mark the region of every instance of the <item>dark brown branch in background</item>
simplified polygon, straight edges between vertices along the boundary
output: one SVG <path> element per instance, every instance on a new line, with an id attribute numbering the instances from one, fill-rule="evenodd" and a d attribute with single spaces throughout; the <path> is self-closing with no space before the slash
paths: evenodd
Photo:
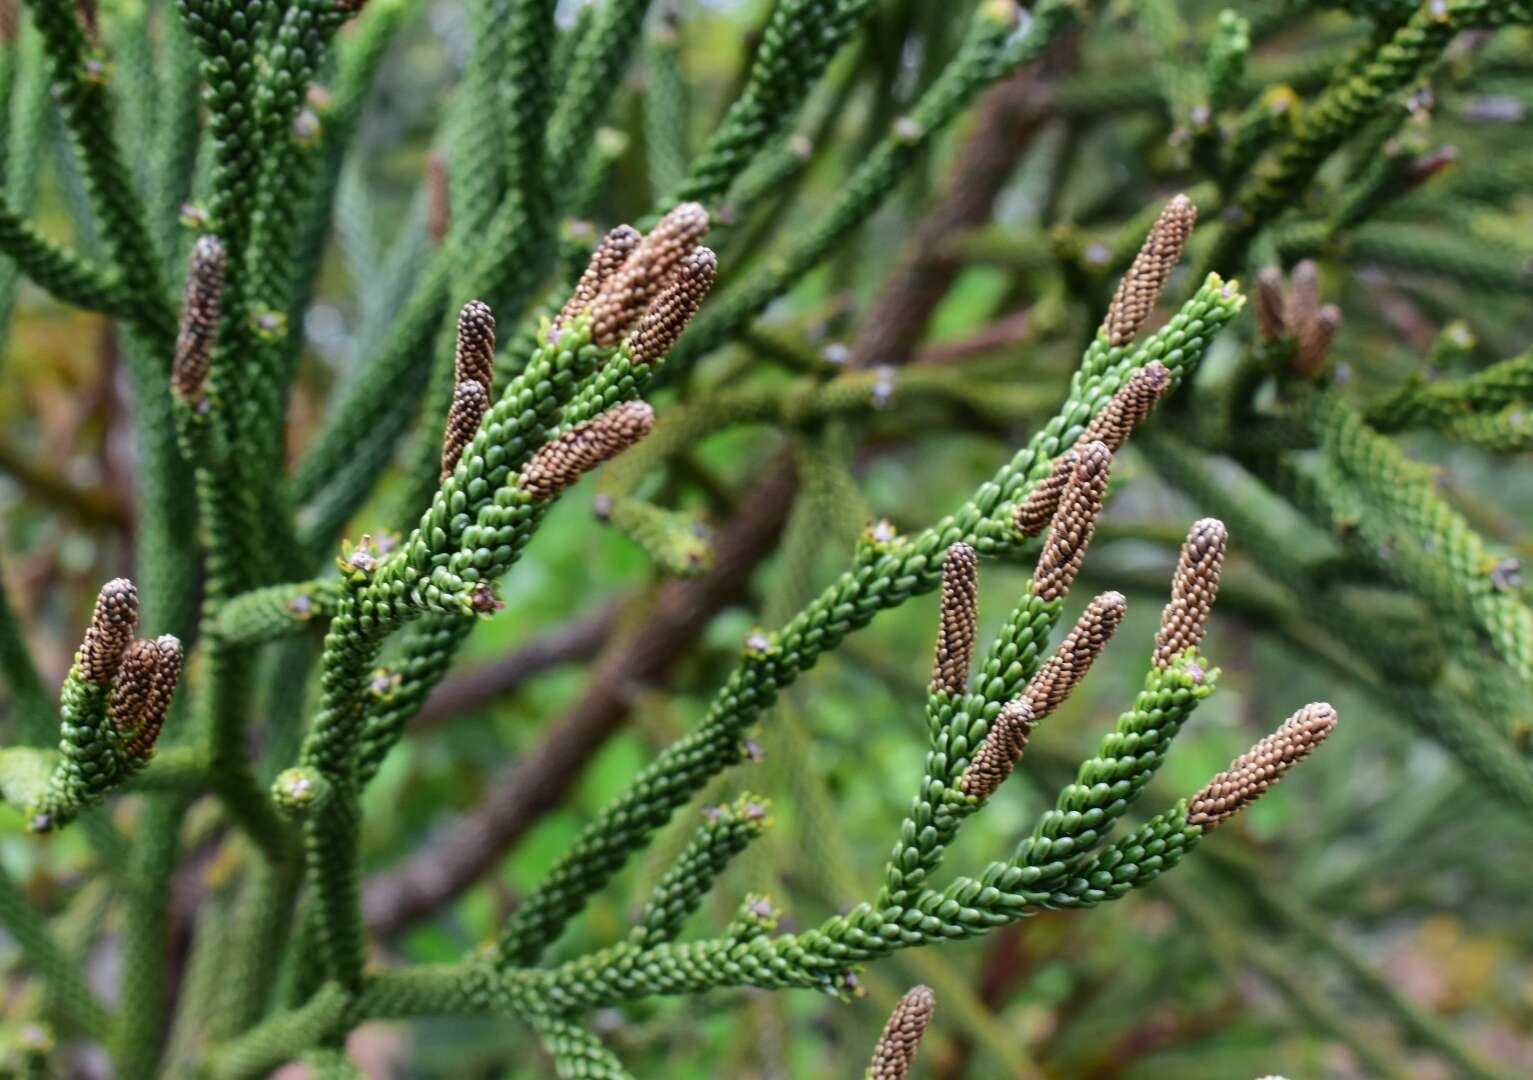
<path id="1" fill-rule="evenodd" d="M 787 459 L 773 463 L 741 502 L 742 510 L 718 535 L 714 568 L 702 578 L 668 581 L 647 609 L 628 622 L 629 628 L 602 650 L 583 695 L 535 748 L 500 773 L 481 804 L 402 865 L 370 877 L 365 885 L 363 907 L 369 931 L 386 938 L 456 898 L 493 866 L 542 815 L 560 803 L 605 742 L 625 724 L 633 707 L 634 688 L 657 680 L 695 644 L 717 613 L 743 597 L 752 571 L 774 548 L 796 493 L 796 476 Z"/>
<path id="2" fill-rule="evenodd" d="M 129 514 L 121 499 L 105 488 L 76 486 L 63 477 L 47 471 L 26 456 L 19 454 L 11 447 L 0 443 L 0 474 L 8 475 L 34 499 L 69 516 L 85 526 L 127 530 L 130 525 Z"/>
<path id="3" fill-rule="evenodd" d="M 928 321 L 955 281 L 964 264 L 950 253 L 946 243 L 956 233 L 990 221 L 994 202 L 1011 177 L 1021 157 L 1050 115 L 1051 93 L 1061 74 L 1073 64 L 1073 42 L 1066 40 L 1042 59 L 992 89 L 980 104 L 972 131 L 951 173 L 952 180 L 942 198 L 922 219 L 894 271 L 889 275 L 862 322 L 862 330 L 852 350 L 851 366 L 860 367 L 903 362 L 904 357 L 924 336 Z"/>
<path id="4" fill-rule="evenodd" d="M 581 615 L 534 638 L 504 657 L 464 671 L 446 679 L 435 689 L 411 723 L 412 731 L 428 730 L 463 713 L 477 709 L 512 693 L 527 681 L 559 665 L 588 660 L 597 655 L 616 627 L 622 604 L 614 601 L 595 611 Z"/>

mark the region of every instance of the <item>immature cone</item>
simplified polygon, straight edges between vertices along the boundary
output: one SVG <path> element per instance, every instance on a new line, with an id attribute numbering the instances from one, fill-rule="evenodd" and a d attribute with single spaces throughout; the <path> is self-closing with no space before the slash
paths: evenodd
<path id="1" fill-rule="evenodd" d="M 1014 522 L 1023 536 L 1037 535 L 1050 523 L 1078 460 L 1077 450 L 1093 442 L 1102 442 L 1113 454 L 1121 449 L 1172 386 L 1171 371 L 1155 360 L 1139 371 L 1118 391 L 1077 440 L 1076 448 L 1057 459 L 1054 470 L 1015 511 Z"/>
<path id="2" fill-rule="evenodd" d="M 140 762 L 149 755 L 163 727 L 182 668 L 182 649 L 178 639 L 169 634 L 152 641 L 134 641 L 127 651 L 113 686 L 107 712 L 115 727 L 129 737 L 123 746 L 124 756 Z"/>
<path id="3" fill-rule="evenodd" d="M 908 1080 L 920 1042 L 931 1021 L 935 1006 L 934 994 L 927 986 L 918 985 L 906 993 L 895 1007 L 877 1044 L 866 1076 L 872 1080 Z"/>
<path id="4" fill-rule="evenodd" d="M 1296 359 L 1296 367 L 1301 374 L 1308 376 L 1318 374 L 1323 367 L 1333 341 L 1342 321 L 1341 310 L 1335 304 L 1327 304 L 1319 308 L 1312 319 L 1297 327 L 1298 345 Z"/>
<path id="5" fill-rule="evenodd" d="M 1208 832 L 1258 798 L 1277 782 L 1289 769 L 1302 760 L 1334 730 L 1338 720 L 1335 710 L 1327 703 L 1313 703 L 1298 710 L 1275 732 L 1263 738 L 1248 751 L 1233 761 L 1228 769 L 1214 777 L 1189 803 L 1186 822 Z"/>
<path id="6" fill-rule="evenodd" d="M 472 442 L 491 403 L 490 394 L 478 380 L 470 379 L 457 384 L 447 420 L 444 434 L 441 463 L 441 479 L 445 481 L 451 476 L 467 446 Z"/>
<path id="7" fill-rule="evenodd" d="M 1069 633 L 1028 684 L 1023 696 L 1031 708 L 1035 722 L 1048 716 L 1063 703 L 1085 675 L 1094 661 L 1102 652 L 1121 623 L 1126 612 L 1126 599 L 1121 593 L 1109 592 L 1098 596 L 1092 600 Z"/>
<path id="8" fill-rule="evenodd" d="M 1318 265 L 1312 260 L 1306 259 L 1295 265 L 1291 275 L 1291 289 L 1288 310 L 1288 325 L 1297 335 L 1317 317 L 1320 306 L 1320 281 Z"/>
<path id="9" fill-rule="evenodd" d="M 1108 483 L 1111 454 L 1104 442 L 1094 442 L 1082 448 L 1068 483 L 1060 497 L 1058 508 L 1053 517 L 1051 531 L 1042 551 L 1033 579 L 1034 595 L 1046 600 L 1058 599 L 1066 594 L 1077 576 L 1104 500 Z"/>
<path id="10" fill-rule="evenodd" d="M 575 483 L 586 473 L 644 438 L 654 426 L 654 410 L 647 403 L 635 401 L 618 405 L 593 419 L 578 425 L 540 449 L 521 470 L 519 485 L 535 497 L 549 499 Z"/>
<path id="11" fill-rule="evenodd" d="M 1227 548 L 1227 531 L 1221 520 L 1206 518 L 1194 523 L 1183 546 L 1172 582 L 1171 600 L 1162 613 L 1153 661 L 1156 668 L 1165 669 L 1188 650 L 1200 644 L 1217 593 L 1223 561 Z"/>
<path id="12" fill-rule="evenodd" d="M 678 268 L 692 253 L 709 228 L 709 215 L 699 203 L 683 203 L 667 213 L 639 243 L 617 271 L 603 281 L 591 303 L 593 340 L 602 345 L 615 344 L 633 326 Z"/>
<path id="13" fill-rule="evenodd" d="M 445 242 L 451 227 L 451 188 L 450 175 L 447 163 L 439 154 L 433 152 L 427 156 L 425 178 L 426 214 L 427 234 L 432 246 L 437 249 Z"/>
<path id="14" fill-rule="evenodd" d="M 455 381 L 460 384 L 470 380 L 480 383 L 486 394 L 492 393 L 494 385 L 494 359 L 496 347 L 496 322 L 490 307 L 481 301 L 472 299 L 461 309 L 457 326 L 455 352 Z"/>
<path id="15" fill-rule="evenodd" d="M 1177 195 L 1167 204 L 1120 283 L 1111 303 L 1104 324 L 1111 346 L 1123 346 L 1131 342 L 1147 320 L 1180 259 L 1197 220 L 1197 208 L 1185 195 Z"/>
<path id="16" fill-rule="evenodd" d="M 699 247 L 686 258 L 650 307 L 646 310 L 629 340 L 634 363 L 645 364 L 660 360 L 672 349 L 695 315 L 712 286 L 717 274 L 717 255 L 708 247 Z"/>
<path id="17" fill-rule="evenodd" d="M 106 583 L 99 592 L 90 625 L 86 631 L 76 660 L 85 681 L 103 688 L 111 683 L 133 638 L 138 616 L 138 595 L 135 585 L 127 578 L 117 578 Z"/>
<path id="18" fill-rule="evenodd" d="M 171 380 L 176 394 L 184 400 L 194 402 L 202 399 L 216 341 L 226 266 L 225 247 L 215 235 L 202 235 L 194 246 L 184 292 L 181 322 L 172 363 Z"/>
<path id="19" fill-rule="evenodd" d="M 931 690 L 955 696 L 961 695 L 966 690 L 974 656 L 977 630 L 977 557 L 973 548 L 964 543 L 956 543 L 947 550 L 943 566 L 939 634 L 935 652 Z"/>
<path id="20" fill-rule="evenodd" d="M 622 224 L 609 231 L 595 248 L 585 270 L 555 321 L 555 326 L 562 326 L 591 306 L 603 284 L 615 274 L 642 241 L 642 234 L 630 225 Z"/>
<path id="21" fill-rule="evenodd" d="M 1286 308 L 1285 285 L 1281 269 L 1270 266 L 1262 269 L 1257 276 L 1257 299 L 1256 310 L 1259 333 L 1265 342 L 1272 343 L 1279 341 L 1286 335 L 1288 327 Z"/>
<path id="22" fill-rule="evenodd" d="M 1021 759 L 1036 720 L 1031 706 L 1025 698 L 1017 698 L 1002 708 L 992 723 L 986 738 L 966 769 L 960 782 L 961 792 L 981 800 L 988 799 L 1007 779 Z"/>

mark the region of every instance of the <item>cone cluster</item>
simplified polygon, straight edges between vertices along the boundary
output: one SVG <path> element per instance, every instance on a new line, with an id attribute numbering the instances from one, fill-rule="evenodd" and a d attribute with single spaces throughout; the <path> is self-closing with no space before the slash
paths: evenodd
<path id="1" fill-rule="evenodd" d="M 600 345 L 614 345 L 630 331 L 677 271 L 693 253 L 710 226 L 709 215 L 699 203 L 683 203 L 669 212 L 638 242 L 616 270 L 602 278 L 589 304 L 593 340 Z"/>

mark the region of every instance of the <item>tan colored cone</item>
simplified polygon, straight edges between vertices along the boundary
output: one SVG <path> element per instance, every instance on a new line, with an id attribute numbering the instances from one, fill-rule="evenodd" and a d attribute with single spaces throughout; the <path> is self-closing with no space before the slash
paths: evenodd
<path id="1" fill-rule="evenodd" d="M 1145 324 L 1180 259 L 1197 220 L 1197 208 L 1186 196 L 1179 194 L 1167 204 L 1119 285 L 1110 305 L 1104 324 L 1111 345 L 1120 346 L 1130 343 Z"/>
<path id="2" fill-rule="evenodd" d="M 1310 754 L 1335 729 L 1338 719 L 1335 710 L 1327 703 L 1313 703 L 1298 710 L 1275 732 L 1263 738 L 1248 751 L 1233 761 L 1228 769 L 1214 777 L 1189 803 L 1186 821 L 1207 833 L 1257 799 L 1280 780 L 1287 771 Z"/>
<path id="3" fill-rule="evenodd" d="M 1157 668 L 1165 669 L 1190 648 L 1200 645 L 1217 594 L 1227 543 L 1227 531 L 1221 521 L 1207 517 L 1194 523 L 1183 546 L 1172 582 L 1171 599 L 1162 613 L 1153 662 Z"/>
<path id="4" fill-rule="evenodd" d="M 957 696 L 965 693 L 972 668 L 977 634 L 977 591 L 978 585 L 977 554 L 968 544 L 958 543 L 948 548 L 943 567 L 939 634 L 935 652 L 931 691 Z"/>

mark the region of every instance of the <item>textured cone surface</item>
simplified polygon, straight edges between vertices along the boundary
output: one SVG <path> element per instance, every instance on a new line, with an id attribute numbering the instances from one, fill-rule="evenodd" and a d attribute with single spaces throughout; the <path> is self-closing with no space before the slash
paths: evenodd
<path id="1" fill-rule="evenodd" d="M 650 233 L 643 238 L 617 271 L 602 283 L 591 304 L 593 340 L 602 345 L 616 344 L 633 326 L 683 262 L 691 255 L 709 228 L 709 215 L 699 203 L 683 203 L 665 215 Z"/>
<path id="2" fill-rule="evenodd" d="M 631 352 L 635 363 L 644 364 L 660 360 L 673 348 L 697 312 L 712 286 L 717 274 L 717 256 L 710 248 L 700 247 L 686 258 L 641 319 L 630 340 Z"/>
<path id="3" fill-rule="evenodd" d="M 117 578 L 104 585 L 98 595 L 91 623 L 85 634 L 78 659 L 83 679 L 97 686 L 106 686 L 111 683 L 133 638 L 138 616 L 138 595 L 135 585 L 126 578 Z"/>
<path id="4" fill-rule="evenodd" d="M 607 232 L 594 251 L 586 267 L 556 321 L 556 325 L 563 325 L 589 308 L 595 300 L 603 284 L 615 275 L 643 239 L 638 230 L 627 224 L 622 224 Z"/>
<path id="5" fill-rule="evenodd" d="M 1121 623 L 1126 612 L 1126 600 L 1121 593 L 1108 592 L 1093 599 L 1070 632 L 1029 683 L 1023 696 L 1030 706 L 1035 722 L 1049 715 L 1063 703 L 1085 675 L 1096 658 L 1100 655 Z"/>
<path id="6" fill-rule="evenodd" d="M 1224 558 L 1227 548 L 1227 531 L 1220 520 L 1209 518 L 1194 523 L 1182 548 L 1172 583 L 1171 600 L 1162 612 L 1154 657 L 1155 667 L 1166 669 L 1188 649 L 1200 645 L 1216 597 Z"/>
<path id="7" fill-rule="evenodd" d="M 1033 536 L 1045 531 L 1058 508 L 1060 497 L 1067 486 L 1079 461 L 1079 454 L 1071 449 L 1057 459 L 1053 470 L 1047 478 L 1035 487 L 1027 499 L 1017 507 L 1014 517 L 1014 523 L 1023 536 Z"/>
<path id="8" fill-rule="evenodd" d="M 961 786 L 964 793 L 982 800 L 987 799 L 1004 783 L 1021 759 L 1036 720 L 1027 699 L 1019 698 L 1007 704 L 997 715 L 983 743 L 963 775 Z"/>
<path id="9" fill-rule="evenodd" d="M 478 382 L 487 396 L 493 392 L 494 380 L 494 360 L 496 345 L 496 322 L 490 307 L 481 301 L 473 300 L 464 305 L 458 318 L 455 357 L 455 381 L 460 385 L 468 380 Z"/>
<path id="10" fill-rule="evenodd" d="M 181 673 L 182 651 L 178 638 L 167 635 L 153 641 L 134 641 L 126 653 L 114 684 L 109 706 L 109 715 L 115 727 L 129 737 L 123 749 L 128 758 L 142 759 L 151 750 L 163 726 Z"/>
<path id="11" fill-rule="evenodd" d="M 551 498 L 580 479 L 582 475 L 625 450 L 647 435 L 654 425 L 654 410 L 645 402 L 628 402 L 576 427 L 539 450 L 520 473 L 520 486 L 538 498 Z"/>
<path id="12" fill-rule="evenodd" d="M 935 1006 L 934 993 L 924 985 L 909 990 L 896 1006 L 877 1044 L 867 1075 L 874 1080 L 908 1080 L 920 1041 L 931 1021 Z"/>
<path id="13" fill-rule="evenodd" d="M 1147 320 L 1180 259 L 1197 220 L 1197 209 L 1187 196 L 1178 195 L 1170 201 L 1151 230 L 1144 244 L 1121 281 L 1110 305 L 1104 326 L 1112 346 L 1123 346 L 1132 341 Z"/>
<path id="14" fill-rule="evenodd" d="M 1187 813 L 1187 823 L 1210 831 L 1264 794 L 1292 767 L 1311 753 L 1334 729 L 1337 723 L 1337 714 L 1328 703 L 1315 703 L 1304 707 L 1291 716 L 1277 731 L 1265 737 L 1209 782 L 1190 802 Z"/>
<path id="15" fill-rule="evenodd" d="M 968 544 L 958 543 L 948 548 L 943 567 L 939 633 L 935 654 L 931 690 L 956 696 L 964 692 L 971 672 L 977 632 L 977 597 L 978 581 L 977 554 Z"/>
<path id="16" fill-rule="evenodd" d="M 202 397 L 211 365 L 218 327 L 225 278 L 226 254 L 222 243 L 216 236 L 204 235 L 194 245 L 184 293 L 181 320 L 172 366 L 172 385 L 177 394 L 185 400 L 196 400 Z"/>
<path id="17" fill-rule="evenodd" d="M 1265 267 L 1256 277 L 1256 312 L 1259 331 L 1264 341 L 1271 343 L 1281 340 L 1286 334 L 1288 327 L 1284 280 L 1281 271 L 1275 267 Z"/>
<path id="18" fill-rule="evenodd" d="M 467 446 L 472 442 L 491 403 L 489 392 L 478 380 L 460 381 L 456 387 L 445 428 L 441 464 L 441 476 L 444 481 L 452 474 Z"/>
<path id="19" fill-rule="evenodd" d="M 1103 504 L 1109 477 L 1111 454 L 1105 444 L 1096 442 L 1082 448 L 1069 481 L 1060 497 L 1058 508 L 1053 517 L 1050 535 L 1044 546 L 1033 578 L 1034 594 L 1045 600 L 1055 600 L 1067 594 L 1079 571 Z"/>

